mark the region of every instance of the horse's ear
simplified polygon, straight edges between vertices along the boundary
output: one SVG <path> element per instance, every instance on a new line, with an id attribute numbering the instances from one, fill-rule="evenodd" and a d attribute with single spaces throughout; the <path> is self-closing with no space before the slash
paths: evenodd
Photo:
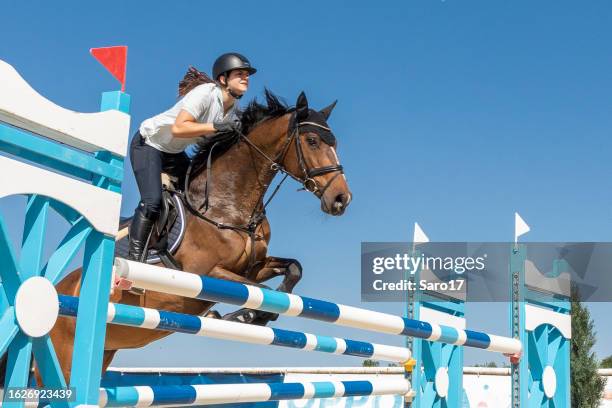
<path id="1" fill-rule="evenodd" d="M 296 114 L 298 121 L 306 119 L 308 116 L 309 111 L 308 102 L 305 93 L 302 91 L 299 95 L 297 99 L 296 106 Z"/>
<path id="2" fill-rule="evenodd" d="M 323 114 L 324 117 L 326 121 L 327 121 L 331 113 L 335 107 L 338 101 L 336 100 L 328 106 L 320 110 L 320 113 Z"/>

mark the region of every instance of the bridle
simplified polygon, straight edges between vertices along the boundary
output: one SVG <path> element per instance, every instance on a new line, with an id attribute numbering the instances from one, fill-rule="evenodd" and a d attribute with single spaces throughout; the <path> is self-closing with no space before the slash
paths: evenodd
<path id="1" fill-rule="evenodd" d="M 251 270 L 255 263 L 255 253 L 254 249 L 255 241 L 259 238 L 255 232 L 260 223 L 265 219 L 266 209 L 286 179 L 290 177 L 302 184 L 304 190 L 311 192 L 320 199 L 331 184 L 337 177 L 344 173 L 343 166 L 338 164 L 308 169 L 301 144 L 299 128 L 303 126 L 311 126 L 331 132 L 330 128 L 315 122 L 305 121 L 301 122 L 297 121 L 297 112 L 294 111 L 290 120 L 287 133 L 287 140 L 277 155 L 273 158 L 268 155 L 257 146 L 242 132 L 238 131 L 239 141 L 243 141 L 256 152 L 270 162 L 270 171 L 279 172 L 285 174 L 270 196 L 262 206 L 256 205 L 251 214 L 247 223 L 242 225 L 234 225 L 216 221 L 205 215 L 208 209 L 208 186 L 212 179 L 211 169 L 212 165 L 212 153 L 217 143 L 212 146 L 208 154 L 207 167 L 208 174 L 206 182 L 204 203 L 198 208 L 194 207 L 189 198 L 188 189 L 192 166 L 189 166 L 185 180 L 184 192 L 182 197 L 186 207 L 193 214 L 220 229 L 230 229 L 247 233 L 251 239 L 251 255 L 247 271 Z M 295 142 L 298 164 L 303 176 L 291 174 L 283 164 L 292 142 Z M 321 188 L 315 178 L 333 172 L 337 173 Z M 267 189 L 263 189 L 257 203 L 262 202 Z"/>
<path id="2" fill-rule="evenodd" d="M 271 164 L 271 170 L 280 172 L 285 175 L 279 186 L 283 183 L 286 178 L 290 177 L 302 184 L 304 190 L 308 191 L 314 194 L 320 199 L 333 181 L 339 176 L 344 173 L 343 168 L 339 163 L 332 165 L 309 169 L 306 164 L 302 147 L 299 130 L 303 126 L 311 126 L 331 132 L 330 128 L 315 122 L 306 121 L 300 122 L 297 120 L 295 111 L 290 121 L 287 140 L 282 148 L 274 159 L 269 156 L 254 144 L 241 131 L 239 134 L 241 139 L 259 154 L 268 160 Z M 291 174 L 282 163 L 283 163 L 293 140 L 295 143 L 298 164 L 303 175 L 302 177 Z M 315 178 L 333 172 L 338 173 L 333 177 L 321 188 Z"/>

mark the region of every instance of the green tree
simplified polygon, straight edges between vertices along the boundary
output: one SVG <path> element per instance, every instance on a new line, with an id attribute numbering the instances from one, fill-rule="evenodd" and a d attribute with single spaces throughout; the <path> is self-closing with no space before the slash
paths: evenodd
<path id="1" fill-rule="evenodd" d="M 598 375 L 597 370 L 599 365 L 592 349 L 596 342 L 594 327 L 594 323 L 591 318 L 588 309 L 581 304 L 580 299 L 580 295 L 576 289 L 572 289 L 571 299 L 572 313 L 571 365 L 571 396 L 573 408 L 599 408 L 600 402 L 606 382 Z"/>
<path id="2" fill-rule="evenodd" d="M 381 363 L 375 360 L 367 359 L 363 361 L 362 366 L 365 367 L 379 367 Z"/>
<path id="3" fill-rule="evenodd" d="M 496 368 L 498 367 L 497 363 L 493 362 L 488 362 L 486 365 L 487 368 Z"/>
<path id="4" fill-rule="evenodd" d="M 600 368 L 612 368 L 612 355 L 611 355 L 604 359 L 603 359 L 601 363 L 600 364 Z"/>
<path id="5" fill-rule="evenodd" d="M 494 362 L 493 361 L 489 362 L 480 364 L 476 364 L 473 366 L 478 367 L 492 368 L 496 368 L 499 366 Z"/>

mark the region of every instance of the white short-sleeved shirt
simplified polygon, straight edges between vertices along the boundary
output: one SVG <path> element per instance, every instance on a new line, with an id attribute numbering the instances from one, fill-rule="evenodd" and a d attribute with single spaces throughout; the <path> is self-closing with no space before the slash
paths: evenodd
<path id="1" fill-rule="evenodd" d="M 142 122 L 139 129 L 140 133 L 144 138 L 147 144 L 161 151 L 168 153 L 180 153 L 188 146 L 199 141 L 203 137 L 185 138 L 179 138 L 173 137 L 171 129 L 180 111 L 184 110 L 189 113 L 200 123 L 209 123 L 222 120 L 226 117 L 232 115 L 236 115 L 237 106 L 236 102 L 224 117 L 224 110 L 221 90 L 215 83 L 206 83 L 198 86 L 189 92 L 170 109 L 146 120 Z"/>

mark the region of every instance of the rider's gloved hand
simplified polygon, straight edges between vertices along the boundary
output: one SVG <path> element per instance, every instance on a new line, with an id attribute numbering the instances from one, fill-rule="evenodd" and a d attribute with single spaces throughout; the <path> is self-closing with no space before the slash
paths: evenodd
<path id="1" fill-rule="evenodd" d="M 220 133 L 237 132 L 241 131 L 241 121 L 236 117 L 231 117 L 221 121 L 217 121 L 213 122 L 213 126 L 216 131 Z"/>

